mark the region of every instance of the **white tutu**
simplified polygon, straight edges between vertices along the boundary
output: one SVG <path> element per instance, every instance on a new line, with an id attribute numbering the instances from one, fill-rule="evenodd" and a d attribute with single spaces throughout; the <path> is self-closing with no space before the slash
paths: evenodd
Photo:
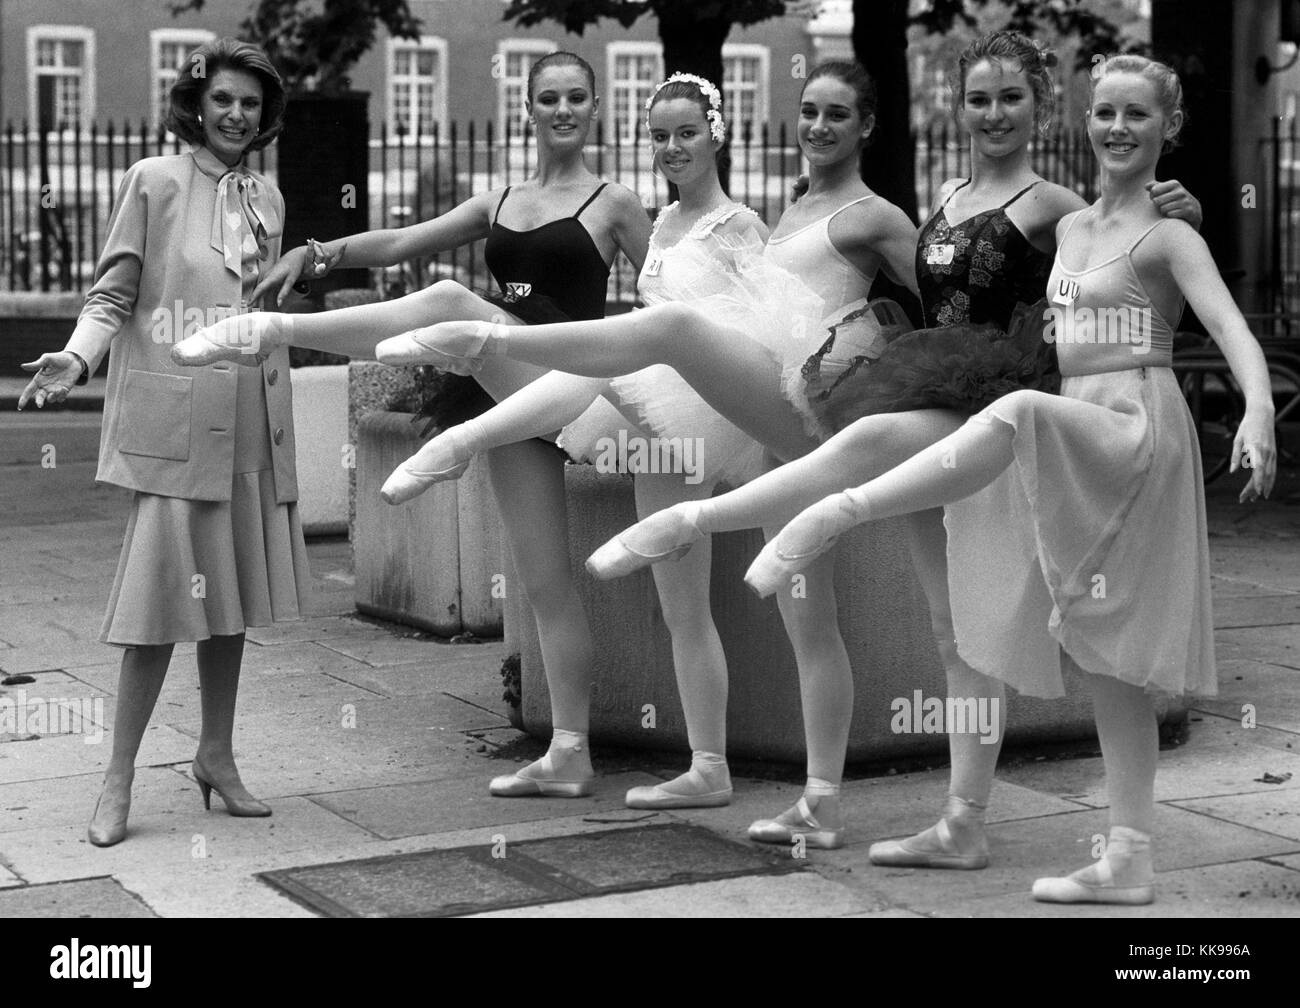
<path id="1" fill-rule="evenodd" d="M 664 282 L 642 292 L 648 307 L 671 301 L 684 303 L 714 323 L 740 331 L 756 343 L 754 352 L 768 354 L 773 360 L 773 390 L 779 391 L 780 372 L 805 360 L 823 337 L 819 326 L 824 310 L 822 300 L 794 275 L 762 256 L 760 241 L 727 239 L 714 233 L 708 242 L 685 240 L 664 251 L 660 275 Z M 724 480 L 736 486 L 762 472 L 763 446 L 718 413 L 669 365 L 655 365 L 611 381 L 612 389 L 624 412 L 674 451 L 693 451 L 692 461 L 705 482 Z"/>

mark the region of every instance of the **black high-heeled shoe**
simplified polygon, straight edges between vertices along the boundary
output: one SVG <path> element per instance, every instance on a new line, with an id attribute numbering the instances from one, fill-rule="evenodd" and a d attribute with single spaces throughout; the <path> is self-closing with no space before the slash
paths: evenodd
<path id="1" fill-rule="evenodd" d="M 221 797 L 229 814 L 235 817 L 267 817 L 272 815 L 272 809 L 264 803 L 250 797 L 246 799 L 231 796 L 225 793 L 211 781 L 196 758 L 192 764 L 192 774 L 199 786 L 206 810 L 210 810 L 210 795 L 215 790 Z"/>

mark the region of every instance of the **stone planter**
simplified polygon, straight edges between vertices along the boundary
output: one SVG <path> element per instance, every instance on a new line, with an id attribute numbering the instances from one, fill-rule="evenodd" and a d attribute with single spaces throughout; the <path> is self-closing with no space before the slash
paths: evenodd
<path id="1" fill-rule="evenodd" d="M 352 539 L 355 575 L 355 600 L 359 612 L 408 624 L 448 637 L 468 631 L 480 636 L 500 636 L 505 578 L 500 522 L 487 478 L 487 466 L 478 461 L 461 480 L 438 484 L 410 503 L 392 507 L 379 498 L 380 487 L 394 468 L 417 450 L 422 443 L 408 413 L 375 412 L 362 417 L 357 425 L 355 516 Z"/>
<path id="2" fill-rule="evenodd" d="M 597 474 L 591 466 L 568 466 L 567 486 L 572 558 L 597 643 L 591 729 L 594 742 L 683 751 L 689 749 L 673 672 L 669 642 L 650 574 L 645 571 L 611 583 L 594 582 L 580 567 L 590 552 L 635 520 L 631 477 Z M 842 539 L 837 551 L 836 586 L 841 629 L 854 671 L 855 695 L 850 760 L 946 753 L 946 737 L 940 733 L 898 733 L 891 729 L 896 699 L 945 697 L 946 687 L 923 596 L 913 574 L 901 524 L 887 521 L 861 527 Z M 761 546 L 761 533 L 753 531 L 714 536 L 712 597 L 714 614 L 729 662 L 728 749 L 730 755 L 802 762 L 805 751 L 797 672 L 774 600 L 757 600 L 742 583 L 744 571 Z M 1095 734 L 1090 703 L 1079 683 L 1072 681 L 1067 699 L 1046 701 L 1012 695 L 1007 708 L 1011 743 L 1089 738 Z M 527 731 L 545 739 L 550 733 L 550 705 L 531 610 L 519 592 L 511 592 L 507 600 L 506 640 L 522 653 L 522 706 L 518 720 Z M 653 708 L 654 728 L 646 727 L 647 704 Z M 1170 710 L 1164 718 L 1181 716 L 1181 710 Z"/>
<path id="3" fill-rule="evenodd" d="M 299 512 L 306 534 L 342 534 L 348 530 L 349 467 L 352 461 L 348 445 L 348 370 L 346 366 L 295 367 L 291 373 L 299 491 Z"/>

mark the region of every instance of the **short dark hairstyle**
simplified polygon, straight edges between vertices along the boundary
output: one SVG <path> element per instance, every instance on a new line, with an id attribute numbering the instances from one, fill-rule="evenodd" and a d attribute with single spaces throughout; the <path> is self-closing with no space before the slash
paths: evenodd
<path id="1" fill-rule="evenodd" d="M 233 69 L 251 73 L 261 82 L 263 94 L 262 113 L 258 134 L 248 146 L 247 151 L 259 150 L 271 143 L 281 133 L 286 99 L 284 87 L 280 77 L 264 51 L 257 46 L 230 38 L 221 38 L 204 44 L 188 54 L 171 89 L 169 107 L 165 120 L 165 127 L 187 143 L 204 144 L 204 131 L 198 120 L 201 100 L 212 76 L 222 69 Z"/>
<path id="2" fill-rule="evenodd" d="M 533 63 L 529 71 L 527 82 L 527 97 L 531 101 L 534 95 L 536 79 L 542 70 L 552 67 L 577 66 L 582 70 L 587 78 L 589 87 L 594 98 L 596 91 L 595 71 L 588 62 L 577 54 L 567 51 L 555 51 L 544 56 Z"/>

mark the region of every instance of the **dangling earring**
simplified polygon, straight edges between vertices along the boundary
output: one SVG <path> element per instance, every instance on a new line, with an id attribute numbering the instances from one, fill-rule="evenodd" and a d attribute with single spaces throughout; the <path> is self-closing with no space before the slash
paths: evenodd
<path id="1" fill-rule="evenodd" d="M 198 114 L 197 119 L 198 124 L 201 126 L 203 125 L 203 119 L 201 114 Z"/>

